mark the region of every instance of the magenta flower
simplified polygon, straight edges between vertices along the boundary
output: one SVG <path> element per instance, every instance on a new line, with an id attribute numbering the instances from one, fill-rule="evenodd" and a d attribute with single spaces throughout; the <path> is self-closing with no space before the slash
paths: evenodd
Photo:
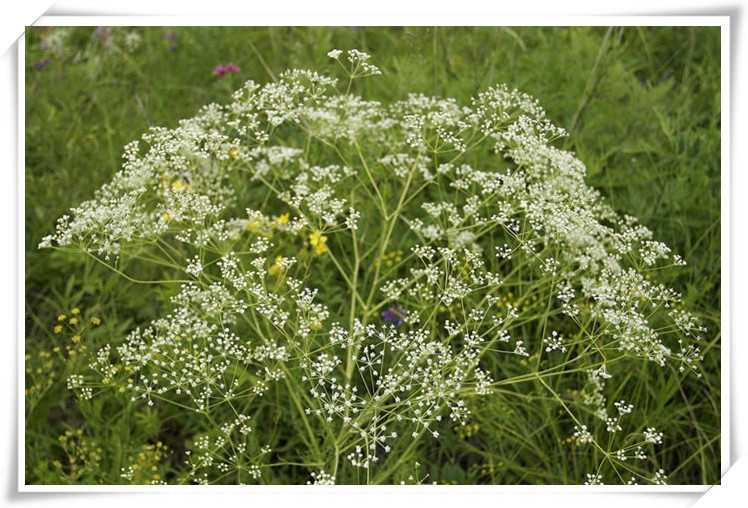
<path id="1" fill-rule="evenodd" d="M 214 68 L 212 72 L 212 76 L 222 77 L 228 72 L 232 72 L 237 73 L 241 71 L 241 68 L 231 62 L 230 62 L 225 65 L 219 65 Z"/>

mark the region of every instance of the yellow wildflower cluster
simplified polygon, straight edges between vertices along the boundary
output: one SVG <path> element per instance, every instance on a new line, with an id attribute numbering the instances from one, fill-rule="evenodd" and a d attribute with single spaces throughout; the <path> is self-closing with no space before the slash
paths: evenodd
<path id="1" fill-rule="evenodd" d="M 496 306 L 498 307 L 502 307 L 508 305 L 506 304 L 510 304 L 516 307 L 519 303 L 517 301 L 513 301 L 514 295 L 513 291 L 509 291 L 506 295 L 501 298 L 496 300 Z"/>
<path id="2" fill-rule="evenodd" d="M 478 477 L 492 477 L 496 473 L 497 469 L 501 469 L 504 465 L 504 461 L 500 461 L 496 464 L 492 463 L 476 463 L 471 466 L 473 473 Z"/>
<path id="3" fill-rule="evenodd" d="M 328 250 L 326 246 L 327 236 L 322 235 L 320 230 L 316 230 L 309 235 L 308 243 L 311 247 L 314 254 L 319 256 L 323 254 Z"/>
<path id="4" fill-rule="evenodd" d="M 468 424 L 459 428 L 459 435 L 461 439 L 469 438 L 475 435 L 479 432 L 480 426 L 477 422 L 472 424 Z"/>
<path id="5" fill-rule="evenodd" d="M 134 380 L 133 378 L 127 378 L 126 381 L 128 387 L 132 387 Z M 126 386 L 120 386 L 118 390 L 120 394 L 121 393 L 124 393 L 126 390 Z M 125 369 L 126 371 L 130 372 L 133 370 L 129 368 L 127 368 L 131 366 L 127 366 Z M 184 351 L 182 352 L 189 353 L 189 351 L 188 351 Z"/>
<path id="6" fill-rule="evenodd" d="M 67 345 L 65 348 L 69 357 L 73 356 L 79 351 L 85 351 L 86 346 L 82 344 L 82 337 L 87 327 L 82 324 L 81 310 L 77 307 L 70 309 L 69 314 L 60 313 L 57 317 L 57 323 L 52 328 L 54 334 L 59 335 L 64 332 L 68 335 L 73 346 Z M 101 325 L 101 319 L 97 316 L 92 316 L 89 320 L 91 326 L 96 327 Z M 61 346 L 56 346 L 52 351 L 58 354 L 61 350 Z"/>
<path id="7" fill-rule="evenodd" d="M 282 264 L 286 259 L 280 255 L 275 258 L 274 264 L 268 269 L 268 274 L 272 276 L 278 276 L 283 270 Z"/>
<path id="8" fill-rule="evenodd" d="M 461 311 L 463 307 L 461 301 L 454 301 L 456 302 L 448 306 L 442 305 L 439 306 L 439 313 L 446 313 L 448 312 L 451 317 L 455 317 L 456 313 Z"/>
<path id="9" fill-rule="evenodd" d="M 172 179 L 172 175 L 168 173 L 163 173 L 161 180 L 161 187 L 166 189 L 170 187 L 173 191 L 177 192 L 181 191 L 190 190 L 192 187 L 192 185 L 188 183 L 183 179 L 179 178 L 175 179 Z"/>
<path id="10" fill-rule="evenodd" d="M 290 219 L 290 213 L 286 213 L 279 216 L 275 219 L 269 224 L 270 229 L 275 229 L 280 225 L 284 225 L 288 223 Z"/>
<path id="11" fill-rule="evenodd" d="M 439 481 L 440 486 L 441 485 L 458 485 L 459 483 L 457 480 L 453 479 L 451 480 L 443 479 Z"/>
<path id="12" fill-rule="evenodd" d="M 42 398 L 46 391 L 53 386 L 57 379 L 57 364 L 59 360 L 59 356 L 45 350 L 40 352 L 35 355 L 25 354 L 25 363 L 26 385 L 24 393 L 29 407 L 33 406 L 35 402 Z M 59 351 L 59 347 L 54 348 Z"/>
<path id="13" fill-rule="evenodd" d="M 83 429 L 68 430 L 57 438 L 67 458 L 65 464 L 58 460 L 54 460 L 53 464 L 58 470 L 62 478 L 71 484 L 76 483 L 84 475 L 89 478 L 98 476 L 99 471 L 102 458 L 102 448 L 93 444 L 90 440 L 83 436 Z"/>
<path id="14" fill-rule="evenodd" d="M 65 314 L 61 314 L 57 316 L 57 322 L 63 322 L 67 321 L 68 325 L 78 325 L 79 321 L 78 315 L 80 314 L 80 310 L 76 307 L 70 311 L 70 317 Z M 62 325 L 59 325 L 54 328 L 57 329 L 62 330 Z"/>
<path id="15" fill-rule="evenodd" d="M 533 365 L 536 361 L 538 357 L 538 353 L 534 353 L 531 355 L 526 357 L 522 357 L 519 362 L 522 366 Z"/>
<path id="16" fill-rule="evenodd" d="M 560 438 L 556 439 L 558 443 L 562 443 L 569 444 L 575 446 L 579 446 L 582 444 L 581 439 L 579 436 L 569 436 L 564 439 Z"/>
<path id="17" fill-rule="evenodd" d="M 192 185 L 188 183 L 183 179 L 179 178 L 172 180 L 172 176 L 168 173 L 163 173 L 161 181 L 161 186 L 165 189 L 170 189 L 174 192 L 183 192 L 192 189 Z M 173 221 L 174 217 L 166 211 L 161 214 L 161 218 L 164 223 L 168 223 Z"/>
<path id="18" fill-rule="evenodd" d="M 128 467 L 122 469 L 122 477 L 128 480 L 133 484 L 164 484 L 162 476 L 159 472 L 159 467 L 167 452 L 167 447 L 160 441 L 154 444 L 147 444 L 141 447 L 137 454 L 128 456 Z"/>
<path id="19" fill-rule="evenodd" d="M 263 232 L 264 222 L 263 218 L 260 216 L 255 216 L 250 218 L 248 222 L 246 227 L 249 232 L 255 234 L 260 234 Z"/>
<path id="20" fill-rule="evenodd" d="M 267 237 L 272 237 L 273 231 L 284 225 L 289 223 L 290 219 L 290 214 L 288 213 L 282 214 L 274 219 L 270 220 L 258 212 L 251 212 L 246 227 L 246 228 L 250 233 Z"/>
<path id="21" fill-rule="evenodd" d="M 397 250 L 388 252 L 383 255 L 376 258 L 374 262 L 376 267 L 383 263 L 388 267 L 393 267 L 394 263 L 398 263 L 403 261 L 403 250 Z"/>

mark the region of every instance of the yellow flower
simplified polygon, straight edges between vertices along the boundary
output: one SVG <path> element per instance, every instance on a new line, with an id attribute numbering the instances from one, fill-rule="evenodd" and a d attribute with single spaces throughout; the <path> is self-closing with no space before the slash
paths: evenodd
<path id="1" fill-rule="evenodd" d="M 58 321 L 63 321 L 67 319 L 67 316 L 64 314 L 59 314 L 57 318 Z"/>
<path id="2" fill-rule="evenodd" d="M 229 154 L 232 160 L 236 160 L 238 156 L 238 152 L 237 148 L 234 147 L 229 150 Z"/>
<path id="3" fill-rule="evenodd" d="M 178 191 L 184 187 L 184 182 L 183 184 L 182 180 L 176 180 L 176 181 L 172 183 L 172 186 L 173 190 Z"/>
<path id="4" fill-rule="evenodd" d="M 288 223 L 290 219 L 290 215 L 289 213 L 285 213 L 276 218 L 270 225 L 271 229 L 275 229 L 276 228 L 280 225 Z"/>
<path id="5" fill-rule="evenodd" d="M 77 344 L 78 343 L 82 340 L 81 339 L 80 335 L 74 335 L 71 340 L 72 340 L 72 342 Z"/>
<path id="6" fill-rule="evenodd" d="M 96 317 L 92 317 L 91 320 L 91 324 L 94 326 L 98 326 L 102 323 L 101 322 L 100 318 Z"/>
<path id="7" fill-rule="evenodd" d="M 56 325 L 53 329 L 55 334 L 57 334 L 61 333 L 63 327 L 61 326 L 63 325 Z"/>
<path id="8" fill-rule="evenodd" d="M 379 266 L 383 261 L 387 267 L 392 267 L 396 262 L 398 263 L 404 260 L 402 256 L 403 252 L 402 250 L 388 252 L 379 257 L 375 258 L 375 266 Z"/>
<path id="9" fill-rule="evenodd" d="M 78 323 L 78 319 L 74 317 L 70 319 L 69 322 L 70 325 L 77 325 Z"/>
<path id="10" fill-rule="evenodd" d="M 284 260 L 283 256 L 277 256 L 274 263 L 268 270 L 269 275 L 274 276 L 276 276 L 280 274 L 282 270 L 281 264 L 285 261 Z"/>
<path id="11" fill-rule="evenodd" d="M 315 255 L 321 255 L 328 251 L 326 245 L 327 237 L 321 234 L 320 230 L 316 230 L 311 234 L 309 236 L 309 244 L 313 247 Z"/>
<path id="12" fill-rule="evenodd" d="M 171 218 L 169 214 L 166 212 L 165 211 L 162 215 L 162 218 L 164 222 L 169 222 Z"/>
<path id="13" fill-rule="evenodd" d="M 76 307 L 71 310 L 71 314 L 75 316 L 76 315 L 80 314 L 80 312 L 79 308 Z"/>
<path id="14" fill-rule="evenodd" d="M 259 234 L 262 230 L 262 228 L 264 223 L 262 219 L 258 217 L 254 217 L 249 220 L 247 225 L 247 229 L 254 234 Z"/>

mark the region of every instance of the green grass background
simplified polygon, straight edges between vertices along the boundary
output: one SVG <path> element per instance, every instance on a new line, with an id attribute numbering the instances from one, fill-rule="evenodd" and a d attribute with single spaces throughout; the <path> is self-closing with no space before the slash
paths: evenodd
<path id="1" fill-rule="evenodd" d="M 358 91 L 367 98 L 389 103 L 411 92 L 454 97 L 467 105 L 470 97 L 494 84 L 507 83 L 538 98 L 553 122 L 572 131 L 563 144 L 587 164 L 590 184 L 600 189 L 617 211 L 633 215 L 689 262 L 664 280 L 683 293 L 687 308 L 694 310 L 708 328 L 704 344 L 703 379 L 647 368 L 633 374 L 645 388 L 635 406 L 649 416 L 646 423 L 666 432 L 666 441 L 656 459 L 675 484 L 712 484 L 720 480 L 720 267 L 720 36 L 719 27 L 201 27 L 141 27 L 142 45 L 132 53 L 115 53 L 99 60 L 74 61 L 74 48 L 90 47 L 92 27 L 75 28 L 66 56 L 58 58 L 42 51 L 39 42 L 48 29 L 31 27 L 26 31 L 25 246 L 27 388 L 42 387 L 26 408 L 26 483 L 124 483 L 119 470 L 135 458 L 167 478 L 179 461 L 159 455 L 148 446 L 163 440 L 176 449 L 186 429 L 176 428 L 166 415 L 145 407 L 128 408 L 114 400 L 79 405 L 65 386 L 65 377 L 86 364 L 81 354 L 69 356 L 70 335 L 53 333 L 57 315 L 78 306 L 86 318 L 101 316 L 102 326 L 85 330 L 83 342 L 89 350 L 123 339 L 127 331 L 159 315 L 160 297 L 151 287 L 132 285 L 83 257 L 36 249 L 41 239 L 68 208 L 88 198 L 118 170 L 123 146 L 152 126 L 173 126 L 208 102 L 223 102 L 248 78 L 264 84 L 290 66 L 325 70 L 327 50 L 357 48 L 370 53 L 384 75 L 362 81 Z M 425 467 L 431 479 L 444 483 L 578 483 L 592 464 L 573 453 L 557 455 L 558 445 L 542 439 L 565 440 L 569 430 L 558 426 L 554 405 L 529 393 L 526 402 L 508 413 L 501 394 L 488 401 L 478 417 L 476 433 L 454 432 L 435 453 L 439 462 Z M 243 71 L 218 79 L 210 75 L 213 66 L 234 61 Z M 177 34 L 177 51 L 170 51 L 169 31 Z M 48 57 L 53 62 L 37 71 L 33 64 Z"/>

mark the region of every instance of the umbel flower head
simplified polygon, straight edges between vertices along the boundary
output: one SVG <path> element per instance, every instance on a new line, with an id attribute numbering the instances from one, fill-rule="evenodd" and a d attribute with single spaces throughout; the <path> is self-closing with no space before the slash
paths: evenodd
<path id="1" fill-rule="evenodd" d="M 607 381 L 619 367 L 644 362 L 698 371 L 700 324 L 680 303 L 680 294 L 651 278 L 655 271 L 684 263 L 633 217 L 616 213 L 584 180 L 587 168 L 571 153 L 553 146 L 564 130 L 552 124 L 535 98 L 504 85 L 494 86 L 467 101 L 412 94 L 388 106 L 350 93 L 357 79 L 382 73 L 364 52 L 334 50 L 327 54 L 340 66 L 348 82 L 310 70 L 292 69 L 264 86 L 248 80 L 226 105 L 210 104 L 172 129 L 155 127 L 125 148 L 123 167 L 93 198 L 71 209 L 39 246 L 84 251 L 121 272 L 129 261 L 153 259 L 175 271 L 166 283 L 182 285 L 164 316 L 132 332 L 115 352 L 127 375 L 120 385 L 135 403 L 174 404 L 206 416 L 189 471 L 190 481 L 202 483 L 229 477 L 255 482 L 262 477 L 264 452 L 278 444 L 250 438 L 243 420 L 270 415 L 264 398 L 287 397 L 298 417 L 283 421 L 310 446 L 297 459 L 307 461 L 316 483 L 361 477 L 354 470 L 365 469 L 368 482 L 387 482 L 396 454 L 415 440 L 436 439 L 445 432 L 444 419 L 461 426 L 480 405 L 474 401 L 514 375 L 518 386 L 529 379 L 552 391 L 543 377 L 517 374 L 545 372 L 555 385 L 580 396 L 558 407 L 574 421 L 578 443 L 595 443 L 590 414 L 619 441 L 645 432 L 641 447 L 663 442 L 651 427 L 622 431 L 633 406 L 608 404 Z M 96 372 L 112 377 L 111 348 L 91 362 L 91 379 L 77 373 L 69 385 L 90 395 Z M 630 455 L 622 442 L 618 460 L 647 460 L 643 451 Z M 237 72 L 228 65 L 213 73 Z M 231 449 L 242 449 L 243 463 Z M 586 482 L 601 483 L 597 473 Z"/>

